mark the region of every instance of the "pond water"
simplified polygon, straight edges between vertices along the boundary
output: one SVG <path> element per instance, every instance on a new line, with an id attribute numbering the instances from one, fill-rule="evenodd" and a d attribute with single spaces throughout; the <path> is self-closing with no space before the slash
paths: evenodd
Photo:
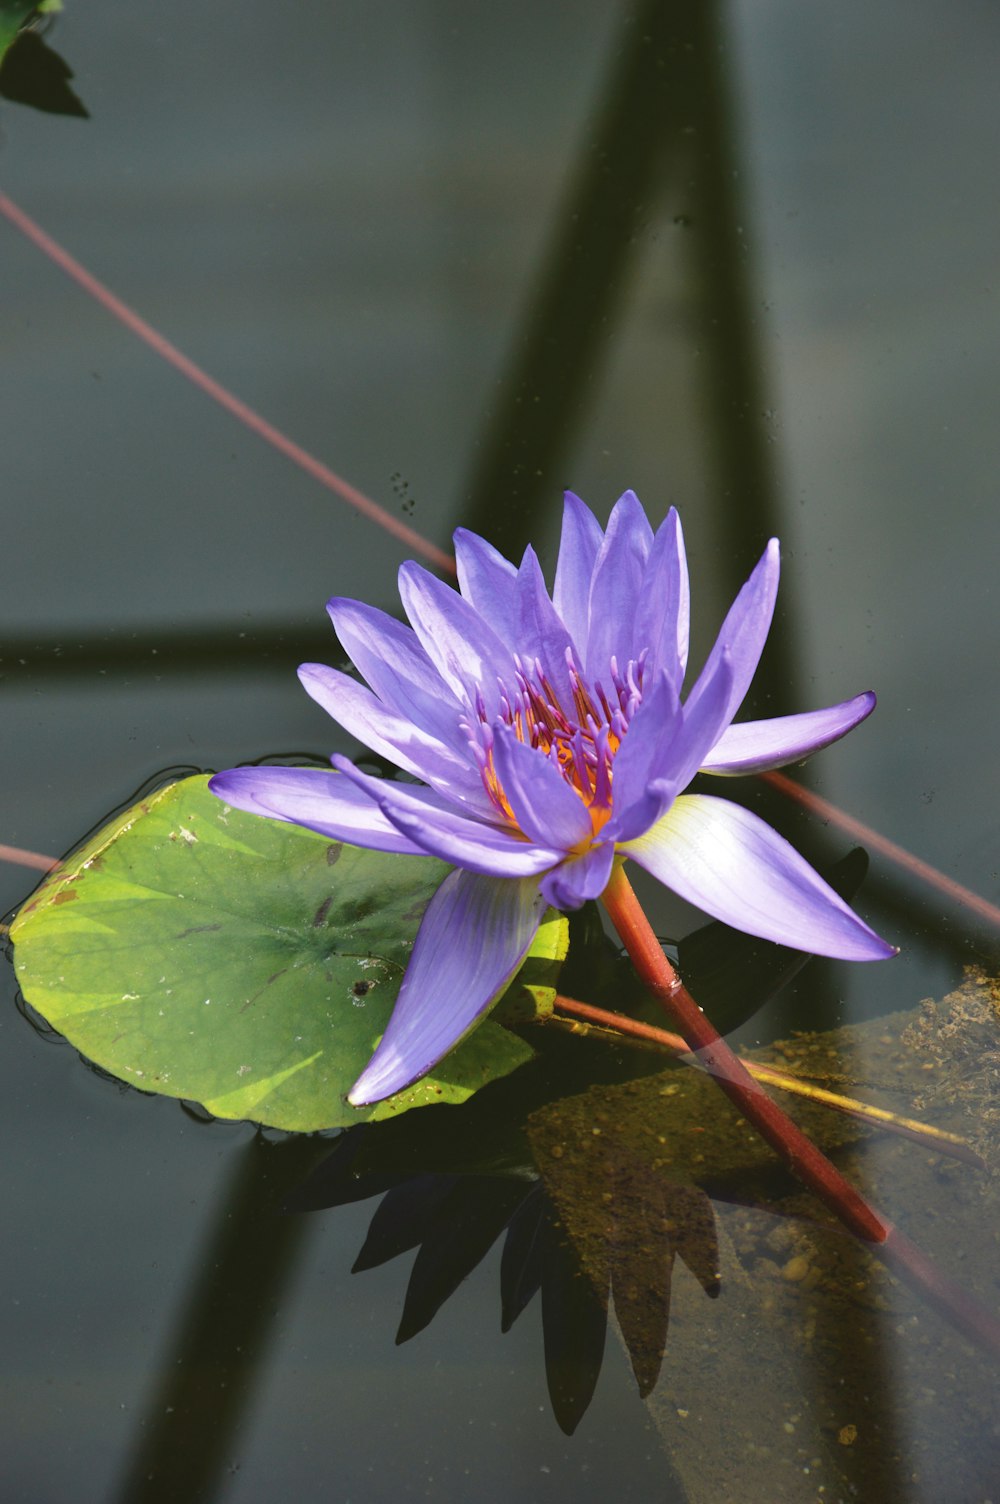
<path id="1" fill-rule="evenodd" d="M 551 568 L 563 487 L 573 486 L 602 516 L 630 485 L 654 517 L 681 508 L 694 584 L 696 660 L 770 534 L 782 538 L 783 589 L 757 692 L 757 714 L 814 707 L 875 687 L 876 716 L 795 777 L 986 900 L 997 902 L 997 614 L 1000 298 L 995 11 L 864 4 L 524 4 L 415 0 L 333 6 L 145 9 L 69 0 L 46 40 L 69 65 L 90 118 L 48 114 L 0 97 L 0 187 L 103 282 L 266 419 L 441 548 L 461 523 L 516 554 L 530 537 Z M 524 1137 L 545 1194 L 421 1140 L 360 1138 L 364 1190 L 397 1196 L 363 1272 L 351 1273 L 377 1204 L 331 1178 L 302 1191 L 333 1142 L 264 1134 L 116 1085 L 23 1017 L 6 967 L 0 1021 L 6 1232 L 0 1250 L 4 1497 L 26 1501 L 408 1499 L 983 1501 L 998 1496 L 991 1362 L 842 1238 L 741 1138 L 670 1151 L 676 1260 L 666 1352 L 655 1388 L 666 1258 L 621 1262 L 605 1347 L 586 1195 L 610 1178 L 624 1205 L 662 1191 L 663 1164 L 628 1147 L 594 1160 L 594 1126 L 656 1122 L 674 1146 L 722 1117 L 714 1096 L 618 1078 L 534 1109 Z M 293 670 L 302 659 L 338 660 L 323 608 L 333 592 L 396 609 L 395 569 L 409 551 L 207 400 L 0 219 L 5 563 L 0 615 L 4 740 L 0 841 L 57 856 L 168 767 L 219 768 L 273 754 L 357 752 L 301 691 Z M 815 961 L 737 1034 L 745 1046 L 811 1029 L 858 1096 L 905 1081 L 882 1105 L 996 1143 L 996 930 L 875 850 L 856 906 L 902 953 L 877 967 Z M 996 1309 L 999 1227 L 991 1175 L 896 1138 L 847 1136 L 809 1118 L 871 1195 L 948 1273 Z M 562 1221 L 575 1255 L 550 1238 L 545 1335 L 537 1298 L 501 1334 L 502 1238 L 449 1295 L 447 1263 L 515 1212 L 523 1230 Z M 741 792 L 817 863 L 842 857 L 852 839 L 757 786 Z M 652 884 L 642 890 L 658 933 L 682 937 L 703 918 Z M 0 862 L 0 912 L 18 906 L 36 879 L 24 866 Z M 407 1297 L 409 1253 L 424 1240 L 423 1288 Z M 641 1237 L 623 1210 L 615 1246 Z"/>

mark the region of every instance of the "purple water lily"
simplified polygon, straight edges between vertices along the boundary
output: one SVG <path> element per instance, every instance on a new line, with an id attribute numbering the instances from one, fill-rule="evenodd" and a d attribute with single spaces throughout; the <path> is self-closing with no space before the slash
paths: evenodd
<path id="1" fill-rule="evenodd" d="M 231 806 L 299 824 L 335 839 L 389 853 L 434 855 L 454 865 L 425 912 L 391 1020 L 370 1062 L 348 1096 L 356 1106 L 382 1100 L 425 1074 L 480 1019 L 522 965 L 548 905 L 567 910 L 603 893 L 616 860 L 630 857 L 670 888 L 718 919 L 755 935 L 815 953 L 855 960 L 883 959 L 895 953 L 825 883 L 784 839 L 743 807 L 709 795 L 683 793 L 696 772 L 737 775 L 792 763 L 846 734 L 875 708 L 872 692 L 823 710 L 732 725 L 756 669 L 772 619 L 779 574 L 778 542 L 773 539 L 731 608 L 702 672 L 682 701 L 688 650 L 689 588 L 681 525 L 673 508 L 655 534 L 636 495 L 627 490 L 613 509 L 606 533 L 583 502 L 568 492 L 552 596 L 530 546 L 518 569 L 481 538 L 460 528 L 455 535 L 460 594 L 411 561 L 401 567 L 398 586 L 410 627 L 358 601 L 335 597 L 327 606 L 341 643 L 369 687 L 332 668 L 308 663 L 299 670 L 306 689 L 347 731 L 421 783 L 389 781 L 365 774 L 343 756 L 333 756 L 334 771 L 260 767 L 221 772 L 209 787 Z"/>

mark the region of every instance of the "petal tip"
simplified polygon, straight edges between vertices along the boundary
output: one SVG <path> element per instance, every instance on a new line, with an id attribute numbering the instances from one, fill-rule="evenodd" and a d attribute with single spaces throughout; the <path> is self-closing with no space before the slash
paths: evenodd
<path id="1" fill-rule="evenodd" d="M 262 769 L 253 765 L 223 770 L 216 773 L 209 779 L 208 789 L 216 797 L 231 803 L 234 793 L 242 793 L 246 798 L 247 789 L 251 789 L 256 775 L 261 773 Z"/>
<path id="2" fill-rule="evenodd" d="M 420 1079 L 431 1067 L 432 1062 L 420 1067 L 408 1066 L 393 1050 L 382 1051 L 381 1041 L 373 1055 L 348 1092 L 346 1100 L 351 1107 L 362 1108 L 372 1106 L 394 1095 Z"/>
<path id="3" fill-rule="evenodd" d="M 364 1084 L 364 1073 L 347 1094 L 347 1101 L 350 1106 L 357 1108 L 363 1108 L 371 1105 L 380 1099 L 378 1093 L 371 1094 Z"/>

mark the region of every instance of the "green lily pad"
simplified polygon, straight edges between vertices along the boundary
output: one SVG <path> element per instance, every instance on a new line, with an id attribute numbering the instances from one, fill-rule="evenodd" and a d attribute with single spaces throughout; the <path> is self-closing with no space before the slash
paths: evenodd
<path id="1" fill-rule="evenodd" d="M 229 809 L 209 793 L 204 775 L 161 789 L 111 822 L 45 880 L 11 925 L 17 976 L 26 1000 L 91 1061 L 143 1090 L 200 1102 L 217 1117 L 251 1120 L 287 1130 L 316 1131 L 437 1102 L 458 1102 L 532 1057 L 530 1046 L 489 1018 L 482 1023 L 421 1082 L 372 1109 L 352 1109 L 344 1096 L 364 1066 L 388 1021 L 423 911 L 449 868 L 433 858 L 389 856 L 336 843 L 302 828 Z M 551 1006 L 556 971 L 566 951 L 567 927 L 563 917 L 550 913 L 525 964 L 524 985 L 516 977 L 508 992 L 514 1018 Z"/>

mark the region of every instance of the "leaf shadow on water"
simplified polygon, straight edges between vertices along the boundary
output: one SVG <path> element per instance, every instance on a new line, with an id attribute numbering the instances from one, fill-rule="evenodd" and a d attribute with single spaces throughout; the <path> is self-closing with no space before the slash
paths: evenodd
<path id="1" fill-rule="evenodd" d="M 380 1158 L 385 1148 L 363 1130 L 351 1130 L 303 1189 L 289 1200 L 290 1209 L 316 1211 L 382 1193 L 353 1272 L 372 1269 L 416 1248 L 395 1342 L 404 1343 L 426 1328 L 443 1305 L 503 1237 L 500 1271 L 501 1331 L 508 1331 L 538 1293 L 540 1297 L 546 1377 L 554 1417 L 564 1433 L 573 1434 L 591 1402 L 601 1369 L 611 1294 L 641 1394 L 654 1388 L 666 1343 L 670 1296 L 670 1276 L 675 1256 L 682 1258 L 709 1294 L 717 1293 L 716 1249 L 710 1204 L 702 1192 L 688 1186 L 648 1185 L 643 1168 L 611 1152 L 586 1169 L 592 1194 L 581 1198 L 574 1178 L 581 1162 L 567 1159 L 568 1178 L 551 1173 L 535 1178 L 438 1172 L 408 1176 L 387 1188 L 385 1172 L 362 1168 L 371 1157 Z"/>
<path id="2" fill-rule="evenodd" d="M 992 1472 L 990 1365 L 884 1269 L 873 1252 L 842 1233 L 774 1160 L 706 1076 L 677 1069 L 584 1085 L 583 1056 L 594 1041 L 572 1040 L 580 1048 L 578 1089 L 546 1099 L 545 1071 L 538 1061 L 469 1101 L 347 1131 L 286 1204 L 290 1211 L 311 1212 L 381 1196 L 353 1270 L 361 1273 L 415 1250 L 396 1338 L 401 1343 L 423 1330 L 499 1241 L 500 1326 L 506 1332 L 539 1294 L 545 1368 L 554 1419 L 567 1434 L 579 1426 L 597 1386 L 609 1323 L 628 1354 L 638 1388 L 691 1501 L 736 1497 L 766 1501 L 845 1495 L 890 1501 L 978 1495 Z M 972 976 L 955 994 L 916 1013 L 777 1043 L 767 1054 L 808 1079 L 836 1078 L 863 1048 L 870 1090 L 887 1101 L 917 1096 L 929 1119 L 975 1134 L 984 1153 L 996 1147 L 997 1119 L 991 1084 L 994 1061 L 977 1048 L 996 1031 L 997 989 L 987 978 Z M 866 1128 L 809 1102 L 795 1109 L 802 1126 L 922 1240 L 946 1269 L 961 1261 L 961 1279 L 988 1298 L 994 1279 L 989 1238 L 976 1242 L 976 1230 L 997 1197 L 996 1181 L 963 1165 L 948 1164 L 900 1139 L 873 1141 Z M 867 1381 L 873 1347 L 886 1349 L 891 1383 L 873 1393 Z M 955 1067 L 940 1052 L 957 1038 L 969 1042 Z"/>

